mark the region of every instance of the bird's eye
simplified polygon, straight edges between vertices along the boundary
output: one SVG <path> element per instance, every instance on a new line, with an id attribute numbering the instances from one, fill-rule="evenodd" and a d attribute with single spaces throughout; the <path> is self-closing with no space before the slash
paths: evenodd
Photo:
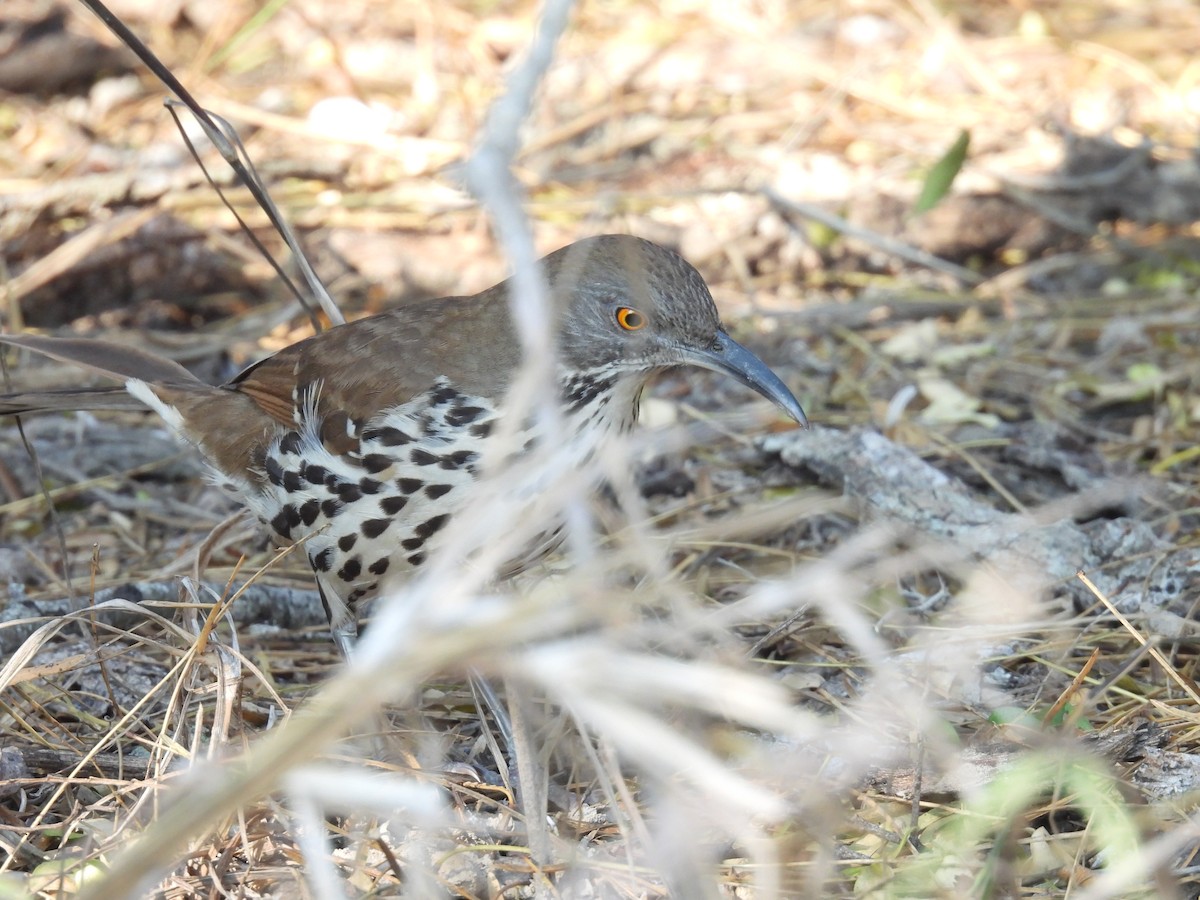
<path id="1" fill-rule="evenodd" d="M 616 320 L 618 324 L 623 330 L 630 331 L 635 331 L 644 327 L 646 323 L 646 318 L 642 313 L 635 309 L 627 307 L 620 307 L 616 312 Z"/>

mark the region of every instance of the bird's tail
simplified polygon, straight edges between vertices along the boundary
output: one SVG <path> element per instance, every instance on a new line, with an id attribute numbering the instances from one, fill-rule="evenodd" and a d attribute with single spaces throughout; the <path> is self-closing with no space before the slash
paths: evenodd
<path id="1" fill-rule="evenodd" d="M 145 409 L 145 405 L 127 393 L 125 388 L 100 388 L 30 392 L 20 392 L 0 395 L 0 416 L 34 414 L 56 411 Z"/>
<path id="2" fill-rule="evenodd" d="M 130 346 L 98 340 L 74 338 L 61 338 L 24 334 L 16 335 L 0 334 L 0 343 L 29 350 L 65 362 L 89 369 L 127 384 L 131 381 L 187 387 L 200 386 L 201 382 L 183 367 L 173 361 Z M 102 387 L 0 394 L 0 415 L 18 415 L 52 411 L 144 408 L 145 404 L 118 387 L 107 388 Z"/>
<path id="3" fill-rule="evenodd" d="M 202 383 L 184 367 L 173 361 L 127 345 L 92 339 L 60 338 L 26 334 L 0 334 L 0 343 L 22 348 L 65 362 L 86 368 L 123 382 L 134 380 L 154 384 L 194 385 Z"/>

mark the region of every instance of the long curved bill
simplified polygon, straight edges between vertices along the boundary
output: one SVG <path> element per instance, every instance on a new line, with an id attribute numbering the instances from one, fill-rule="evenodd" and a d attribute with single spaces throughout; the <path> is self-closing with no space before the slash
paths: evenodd
<path id="1" fill-rule="evenodd" d="M 729 375 L 735 379 L 773 402 L 803 427 L 808 427 L 808 421 L 798 401 L 778 376 L 761 360 L 722 331 L 718 333 L 716 344 L 711 350 L 688 350 L 685 362 Z"/>

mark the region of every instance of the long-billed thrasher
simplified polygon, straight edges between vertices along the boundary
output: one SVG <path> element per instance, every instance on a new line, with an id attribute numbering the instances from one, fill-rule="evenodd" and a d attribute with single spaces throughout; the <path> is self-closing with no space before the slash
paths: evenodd
<path id="1" fill-rule="evenodd" d="M 521 344 L 507 298 L 508 281 L 473 296 L 431 299 L 320 332 L 249 367 L 229 383 L 215 387 L 202 382 L 177 363 L 131 347 L 95 340 L 0 334 L 0 341 L 95 370 L 123 382 L 124 387 L 0 395 L 0 414 L 76 409 L 151 407 L 180 436 L 199 450 L 224 484 L 284 541 L 304 541 L 338 645 L 347 651 L 357 628 L 356 604 L 377 594 L 382 580 L 424 563 L 449 519 L 469 504 L 494 427 L 504 415 L 506 395 L 522 362 Z M 557 317 L 554 327 L 563 431 L 595 447 L 634 424 L 643 387 L 653 372 L 678 365 L 695 365 L 726 373 L 771 400 L 798 423 L 807 424 L 799 402 L 763 361 L 728 337 L 702 276 L 676 253 L 636 237 L 609 235 L 583 240 L 552 253 L 541 262 Z M 561 527 L 551 524 L 537 551 L 550 549 Z"/>

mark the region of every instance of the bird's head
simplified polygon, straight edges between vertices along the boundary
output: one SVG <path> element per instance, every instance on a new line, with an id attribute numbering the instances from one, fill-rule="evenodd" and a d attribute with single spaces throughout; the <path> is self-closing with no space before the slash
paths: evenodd
<path id="1" fill-rule="evenodd" d="M 552 295 L 559 300 L 559 350 L 561 362 L 568 371 L 620 379 L 633 378 L 643 381 L 656 370 L 683 365 L 694 365 L 725 373 L 770 400 L 803 426 L 808 424 L 802 408 L 788 388 L 758 357 L 731 339 L 722 325 L 708 287 L 696 269 L 677 254 L 651 242 L 625 235 L 606 235 L 578 241 L 546 257 L 544 264 Z"/>

